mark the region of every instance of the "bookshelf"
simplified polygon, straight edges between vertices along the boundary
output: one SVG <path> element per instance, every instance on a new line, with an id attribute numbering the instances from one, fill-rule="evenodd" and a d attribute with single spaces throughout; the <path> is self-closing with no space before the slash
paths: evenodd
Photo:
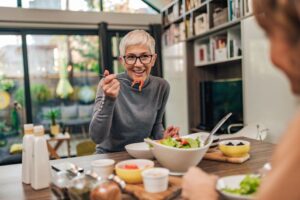
<path id="1" fill-rule="evenodd" d="M 184 43 L 186 48 L 186 71 L 188 91 L 188 114 L 189 122 L 188 126 L 190 132 L 194 130 L 198 126 L 201 121 L 201 109 L 200 82 L 238 79 L 242 80 L 242 76 L 243 50 L 241 24 L 244 19 L 252 15 L 252 0 L 175 0 L 162 11 L 163 41 L 163 48 L 171 48 L 179 43 Z"/>

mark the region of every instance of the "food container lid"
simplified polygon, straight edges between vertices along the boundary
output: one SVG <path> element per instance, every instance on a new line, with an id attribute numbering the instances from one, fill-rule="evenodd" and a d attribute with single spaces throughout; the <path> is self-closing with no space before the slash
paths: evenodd
<path id="1" fill-rule="evenodd" d="M 33 130 L 34 128 L 33 124 L 24 124 L 24 134 L 33 134 Z"/>
<path id="2" fill-rule="evenodd" d="M 41 125 L 37 125 L 39 126 L 34 126 L 34 135 L 36 136 L 40 136 L 44 135 L 44 127 Z"/>

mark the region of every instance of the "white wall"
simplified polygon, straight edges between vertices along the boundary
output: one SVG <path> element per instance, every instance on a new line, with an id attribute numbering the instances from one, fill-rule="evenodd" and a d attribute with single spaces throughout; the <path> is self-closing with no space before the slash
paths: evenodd
<path id="1" fill-rule="evenodd" d="M 263 31 L 257 24 L 253 16 L 242 21 L 243 66 L 243 74 L 244 108 L 244 120 L 246 125 L 252 124 L 263 123 L 269 130 L 267 140 L 273 142 L 277 142 L 280 136 L 285 130 L 289 120 L 290 120 L 297 109 L 297 100 L 293 95 L 290 89 L 289 82 L 283 73 L 273 66 L 270 60 L 269 51 L 269 43 Z"/>
<path id="2" fill-rule="evenodd" d="M 186 52 L 186 48 L 185 43 L 183 42 L 169 46 L 163 46 L 163 75 L 165 79 L 169 82 L 171 90 L 170 89 L 170 94 L 168 102 L 166 106 L 166 111 L 165 118 L 167 126 L 174 125 L 180 127 L 180 135 L 184 135 L 188 134 L 188 119 L 187 82 L 187 73 Z"/>

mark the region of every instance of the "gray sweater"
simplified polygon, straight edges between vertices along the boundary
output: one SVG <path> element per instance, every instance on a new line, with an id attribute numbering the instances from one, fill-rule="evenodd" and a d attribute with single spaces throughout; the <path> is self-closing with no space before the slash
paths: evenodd
<path id="1" fill-rule="evenodd" d="M 154 139 L 158 139 L 162 138 L 164 129 L 162 124 L 162 120 L 167 100 L 169 95 L 170 87 L 166 80 L 156 77 L 150 75 L 146 80 L 141 92 L 138 89 L 138 84 L 133 89 L 131 86 L 132 79 L 125 73 L 117 74 L 117 77 L 128 79 L 130 81 L 120 80 L 120 91 L 118 97 L 114 99 L 104 95 L 102 88 L 98 87 L 95 103 L 93 116 L 90 124 L 89 131 L 92 140 L 97 144 L 96 149 L 97 153 L 102 153 L 122 151 L 124 150 L 124 146 L 131 143 L 142 142 L 145 138 L 150 137 Z"/>

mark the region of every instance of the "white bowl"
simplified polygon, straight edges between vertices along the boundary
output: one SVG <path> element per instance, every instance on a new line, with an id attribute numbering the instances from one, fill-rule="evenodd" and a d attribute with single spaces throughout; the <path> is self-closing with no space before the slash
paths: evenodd
<path id="1" fill-rule="evenodd" d="M 254 196 L 248 195 L 242 195 L 234 194 L 223 191 L 226 187 L 231 188 L 239 188 L 240 186 L 240 182 L 244 179 L 246 175 L 236 175 L 232 176 L 229 176 L 220 178 L 217 182 L 216 188 L 221 194 L 225 199 L 234 200 L 253 200 L 254 198 Z"/>
<path id="2" fill-rule="evenodd" d="M 139 142 L 141 143 L 134 143 L 126 145 L 125 148 L 129 155 L 135 158 L 140 159 L 153 159 L 154 157 L 152 153 L 148 144 L 144 142 Z"/>
<path id="3" fill-rule="evenodd" d="M 146 191 L 152 193 L 162 192 L 167 190 L 168 186 L 169 170 L 165 168 L 149 168 L 151 169 L 147 169 L 142 172 L 143 182 L 145 190 Z"/>
<path id="4" fill-rule="evenodd" d="M 111 159 L 98 159 L 100 160 L 95 160 L 91 162 L 91 164 L 92 172 L 96 173 L 99 176 L 103 178 L 107 178 L 110 174 L 113 174 L 115 161 Z"/>
<path id="5" fill-rule="evenodd" d="M 184 138 L 191 138 L 195 139 L 199 136 L 202 146 L 198 148 L 184 149 L 177 148 L 164 145 L 149 139 L 145 139 L 145 143 L 146 142 L 152 145 L 151 149 L 153 154 L 158 161 L 162 166 L 167 168 L 170 170 L 170 174 L 173 175 L 181 175 L 185 173 L 188 169 L 189 167 L 194 166 L 195 166 L 200 162 L 207 151 L 212 142 L 212 140 L 209 141 L 207 145 L 204 146 L 203 144 L 208 135 L 207 133 L 194 133 L 196 134 L 192 134 L 181 137 Z"/>

